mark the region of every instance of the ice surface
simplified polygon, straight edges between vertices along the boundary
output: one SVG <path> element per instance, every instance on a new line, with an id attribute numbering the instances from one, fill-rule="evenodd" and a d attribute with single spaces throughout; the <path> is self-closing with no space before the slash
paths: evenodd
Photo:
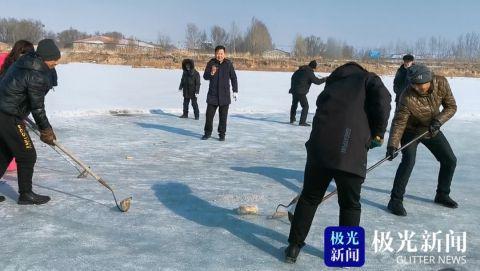
<path id="1" fill-rule="evenodd" d="M 0 270 L 326 270 L 323 260 L 323 229 L 338 222 L 338 206 L 335 196 L 319 207 L 305 247 L 295 265 L 283 264 L 283 250 L 287 244 L 289 225 L 287 218 L 268 220 L 278 203 L 288 203 L 301 188 L 306 155 L 304 145 L 311 129 L 287 124 L 290 99 L 288 92 L 290 73 L 239 72 L 240 100 L 231 106 L 226 142 L 219 142 L 215 137 L 207 141 L 198 140 L 203 132 L 204 114 L 200 121 L 180 119 L 175 115 L 181 107 L 181 95 L 176 91 L 181 72 L 150 69 L 133 69 L 126 67 L 83 64 L 70 64 L 59 67 L 60 86 L 47 97 L 47 109 L 59 140 L 86 162 L 114 188 L 119 198 L 134 196 L 129 213 L 121 213 L 115 208 L 110 192 L 92 179 L 76 179 L 77 172 L 48 147 L 33 138 L 39 155 L 34 179 L 35 191 L 52 196 L 52 202 L 42 206 L 20 206 L 15 203 L 17 196 L 16 176 L 7 174 L 0 185 L 0 193 L 7 197 L 6 202 L 0 203 L 0 217 L 2 248 Z M 388 162 L 376 169 L 367 177 L 362 190 L 362 226 L 366 229 L 367 255 L 365 270 L 437 270 L 450 267 L 460 270 L 478 270 L 480 253 L 478 194 L 480 121 L 477 117 L 480 79 L 454 78 L 449 81 L 459 103 L 459 114 L 443 128 L 459 161 L 452 187 L 452 197 L 459 202 L 460 208 L 453 210 L 433 204 L 439 164 L 424 146 L 419 147 L 417 162 L 408 187 L 405 204 L 409 216 L 400 218 L 390 214 L 385 210 L 398 161 Z M 407 253 L 375 253 L 371 245 L 374 230 L 397 232 L 412 230 L 419 234 L 424 231 L 451 230 L 458 232 L 466 231 L 469 237 L 465 265 L 402 265 L 396 263 L 396 257 Z M 245 204 L 257 205 L 261 213 L 257 216 L 238 216 L 233 209 Z M 135 109 L 138 114 L 127 116 L 112 116 L 104 113 L 113 109 Z M 369 165 L 384 157 L 384 147 L 370 151 Z M 309 97 L 313 113 L 315 97 L 323 87 L 313 86 Z M 204 99 L 207 83 L 202 80 L 201 111 L 205 109 Z M 386 84 L 390 89 L 392 77 L 384 77 Z"/>

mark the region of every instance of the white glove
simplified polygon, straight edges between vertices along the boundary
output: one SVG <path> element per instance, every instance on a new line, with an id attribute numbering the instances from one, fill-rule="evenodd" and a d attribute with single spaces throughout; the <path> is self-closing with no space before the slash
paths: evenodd
<path id="1" fill-rule="evenodd" d="M 233 92 L 233 97 L 236 102 L 238 98 L 238 93 L 237 92 Z"/>

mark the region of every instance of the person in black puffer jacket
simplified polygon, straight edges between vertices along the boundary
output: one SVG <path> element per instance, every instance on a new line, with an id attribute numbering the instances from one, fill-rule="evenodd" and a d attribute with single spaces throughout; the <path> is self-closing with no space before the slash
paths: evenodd
<path id="1" fill-rule="evenodd" d="M 61 55 L 53 40 L 46 39 L 39 42 L 36 52 L 29 53 L 19 58 L 7 71 L 0 82 L 0 125 L 3 129 L 0 129 L 0 177 L 4 174 L 8 165 L 12 158 L 16 158 L 18 169 L 18 179 L 19 193 L 18 204 L 43 204 L 49 201 L 51 197 L 35 194 L 32 190 L 32 179 L 36 157 L 36 151 L 23 121 L 31 113 L 41 133 L 41 141 L 53 146 L 56 138 L 52 128 L 46 115 L 44 100 L 47 93 L 56 83 L 56 73 L 52 73 Z"/>
<path id="2" fill-rule="evenodd" d="M 188 118 L 188 111 L 190 100 L 191 100 L 195 118 L 197 121 L 199 118 L 199 110 L 197 101 L 197 97 L 199 93 L 201 81 L 200 83 L 200 77 L 199 73 L 195 68 L 194 61 L 191 59 L 184 59 L 182 62 L 183 75 L 182 76 L 179 88 L 179 90 L 183 90 L 184 103 L 183 104 L 183 115 L 179 118 Z"/>

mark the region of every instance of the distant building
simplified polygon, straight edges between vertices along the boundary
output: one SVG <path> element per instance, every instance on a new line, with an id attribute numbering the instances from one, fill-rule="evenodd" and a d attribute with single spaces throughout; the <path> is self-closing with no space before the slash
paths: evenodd
<path id="1" fill-rule="evenodd" d="M 122 39 L 118 40 L 110 37 L 104 36 L 94 36 L 89 38 L 73 41 L 73 49 L 78 51 L 91 50 L 118 50 L 131 48 L 134 49 L 148 51 L 156 49 L 155 45 L 145 42 L 137 40 L 131 39 Z"/>
<path id="2" fill-rule="evenodd" d="M 262 55 L 263 58 L 268 59 L 285 59 L 290 58 L 291 54 L 285 51 L 279 49 L 275 49 L 273 50 L 265 51 Z"/>

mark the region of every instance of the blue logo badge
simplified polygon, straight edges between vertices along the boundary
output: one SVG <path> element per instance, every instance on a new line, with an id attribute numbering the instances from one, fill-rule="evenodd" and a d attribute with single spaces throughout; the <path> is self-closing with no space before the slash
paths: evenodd
<path id="1" fill-rule="evenodd" d="M 343 226 L 339 227 L 326 227 L 324 234 L 324 261 L 326 266 L 333 267 L 360 267 L 364 265 L 365 261 L 365 230 L 361 227 L 346 227 Z"/>

